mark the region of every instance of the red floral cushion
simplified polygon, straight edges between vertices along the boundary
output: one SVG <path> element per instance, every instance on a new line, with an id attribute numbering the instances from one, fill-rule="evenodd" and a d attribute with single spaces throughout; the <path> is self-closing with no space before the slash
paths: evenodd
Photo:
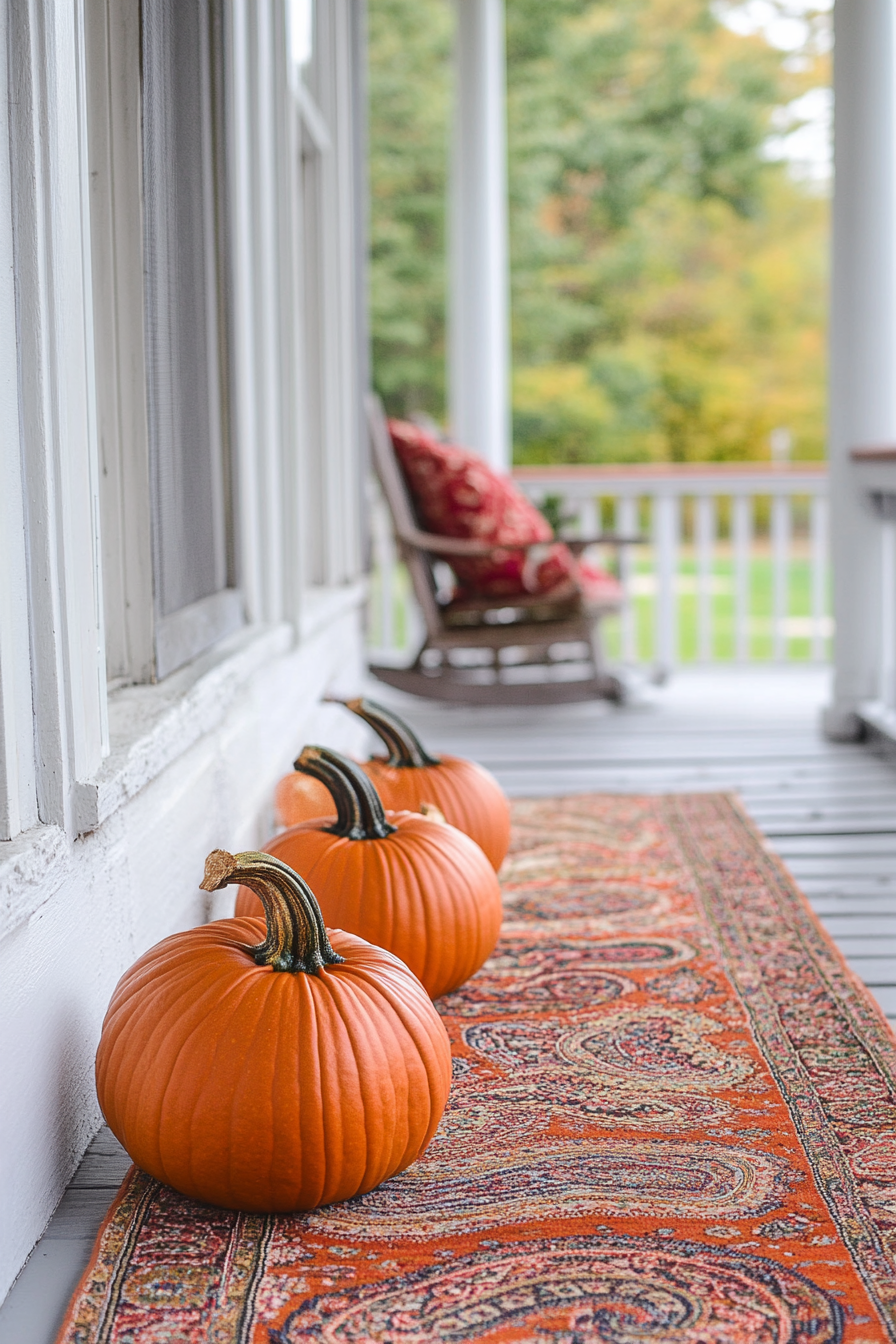
<path id="1" fill-rule="evenodd" d="M 452 558 L 451 565 L 466 596 L 505 597 L 538 594 L 564 595 L 577 587 L 578 566 L 568 547 L 553 540 L 553 531 L 545 518 L 509 479 L 496 473 L 476 454 L 453 444 L 443 443 L 411 423 L 390 420 L 389 425 L 395 449 L 422 526 L 435 534 L 483 541 L 499 545 L 540 543 L 534 552 L 508 551 L 479 559 Z"/>

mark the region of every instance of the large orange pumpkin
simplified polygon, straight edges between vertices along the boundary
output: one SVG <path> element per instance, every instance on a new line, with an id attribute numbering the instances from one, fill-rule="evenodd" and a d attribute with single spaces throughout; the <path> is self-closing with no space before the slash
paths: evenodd
<path id="1" fill-rule="evenodd" d="M 169 937 L 148 951 L 119 981 L 105 1019 L 96 1060 L 97 1092 L 106 1121 L 138 1166 L 191 1198 L 244 1211 L 285 1212 L 312 1208 L 366 1192 L 412 1163 L 428 1145 L 442 1113 L 450 1085 L 450 1047 L 445 1029 L 420 983 L 395 956 L 346 932 L 327 931 L 311 889 L 281 861 L 264 854 L 213 852 L 206 862 L 205 891 L 240 882 L 257 892 L 266 918 L 221 920 Z"/>
<path id="2" fill-rule="evenodd" d="M 347 929 L 401 957 L 434 998 L 459 986 L 483 964 L 497 942 L 502 913 L 500 890 L 495 874 L 481 849 L 457 828 L 412 812 L 385 813 L 371 781 L 355 763 L 328 749 L 307 746 L 295 765 L 326 784 L 332 795 L 338 820 L 319 819 L 295 826 L 275 837 L 265 848 L 301 873 L 314 889 L 327 923 Z M 256 912 L 258 900 L 247 890 L 237 895 L 237 915 Z"/>
<path id="3" fill-rule="evenodd" d="M 510 807 L 504 792 L 491 774 L 478 764 L 460 757 L 445 755 L 436 758 L 428 753 L 408 725 L 390 711 L 366 699 L 359 698 L 341 702 L 370 725 L 388 748 L 388 757 L 374 757 L 362 766 L 374 783 L 386 809 L 419 811 L 421 803 L 428 802 L 438 807 L 448 822 L 468 835 L 481 847 L 497 872 L 508 851 L 510 836 Z"/>

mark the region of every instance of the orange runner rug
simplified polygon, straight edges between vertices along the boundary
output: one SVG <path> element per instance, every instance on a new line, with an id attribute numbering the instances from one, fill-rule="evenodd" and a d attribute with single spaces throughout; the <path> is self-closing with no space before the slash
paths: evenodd
<path id="1" fill-rule="evenodd" d="M 294 1344 L 299 1341 L 533 1344 L 877 1344 L 896 1339 L 896 1043 L 884 1019 L 819 926 L 788 875 L 731 799 L 719 794 L 660 797 L 589 796 L 516 802 L 514 847 L 504 873 L 506 920 L 496 956 L 465 987 L 438 1003 L 453 1043 L 455 1079 L 446 1115 L 427 1153 L 414 1167 L 367 1196 L 296 1218 L 247 1216 L 196 1205 L 137 1172 L 125 1180 L 59 1337 L 66 1344 Z"/>

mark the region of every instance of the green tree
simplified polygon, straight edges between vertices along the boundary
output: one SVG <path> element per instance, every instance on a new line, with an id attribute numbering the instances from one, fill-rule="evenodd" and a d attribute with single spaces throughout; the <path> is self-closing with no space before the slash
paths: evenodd
<path id="1" fill-rule="evenodd" d="M 515 456 L 524 461 L 728 458 L 764 456 L 770 428 L 784 423 L 793 431 L 800 456 L 819 456 L 823 450 L 826 201 L 794 183 L 762 154 L 773 110 L 826 77 L 821 59 L 789 61 L 758 37 L 739 37 L 719 23 L 706 0 L 507 0 L 508 83 L 514 376 L 513 389 Z M 444 206 L 451 35 L 441 1 L 371 0 L 374 327 L 376 380 L 392 408 L 443 411 Z M 400 82 L 412 74 L 427 87 L 423 109 Z M 415 50 L 397 63 L 388 55 L 397 33 Z M 432 23 L 431 4 L 440 7 L 440 23 Z"/>
<path id="2" fill-rule="evenodd" d="M 373 0 L 369 7 L 370 281 L 370 296 L 374 381 L 391 412 L 406 415 L 415 411 L 444 414 L 445 306 L 445 199 L 448 151 L 452 15 L 446 0 Z"/>

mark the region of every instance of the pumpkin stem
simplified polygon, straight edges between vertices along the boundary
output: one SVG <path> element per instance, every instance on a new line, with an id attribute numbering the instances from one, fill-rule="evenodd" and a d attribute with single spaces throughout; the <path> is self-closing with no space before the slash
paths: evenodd
<path id="1" fill-rule="evenodd" d="M 338 753 L 324 747 L 306 746 L 294 763 L 295 769 L 316 778 L 326 786 L 334 801 L 337 812 L 336 824 L 323 828 L 336 835 L 351 839 L 363 839 L 384 838 L 398 829 L 387 821 L 379 795 L 368 777 L 355 763 Z"/>
<path id="2" fill-rule="evenodd" d="M 400 768 L 418 768 L 439 765 L 439 759 L 430 755 L 409 726 L 390 711 L 379 705 L 364 698 L 360 697 L 341 701 L 347 708 L 360 717 L 374 730 L 386 746 L 389 753 L 387 764 Z"/>
<path id="3" fill-rule="evenodd" d="M 201 889 L 212 892 L 229 884 L 242 884 L 254 891 L 263 903 L 267 928 L 266 938 L 261 944 L 245 947 L 257 964 L 271 966 L 273 970 L 317 975 L 324 966 L 341 963 L 344 959 L 334 951 L 329 941 L 320 909 L 312 892 L 303 879 L 283 862 L 267 854 L 250 851 L 234 855 L 222 850 L 214 850 L 207 858 Z"/>

